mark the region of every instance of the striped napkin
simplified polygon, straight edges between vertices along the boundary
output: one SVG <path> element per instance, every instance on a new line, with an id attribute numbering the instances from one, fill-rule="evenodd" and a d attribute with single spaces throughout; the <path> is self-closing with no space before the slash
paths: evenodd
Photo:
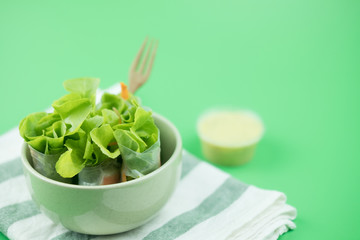
<path id="1" fill-rule="evenodd" d="M 143 226 L 121 234 L 102 236 L 85 235 L 69 231 L 59 224 L 55 224 L 40 212 L 31 198 L 26 186 L 20 159 L 20 149 L 23 141 L 16 128 L 0 136 L 0 231 L 10 239 L 38 240 L 86 239 L 108 239 L 131 240 L 135 239 L 158 240 L 168 240 L 172 239 L 183 240 L 212 239 L 216 240 L 223 239 L 276 239 L 282 234 L 296 227 L 292 221 L 296 216 L 296 209 L 286 204 L 286 196 L 280 192 L 260 189 L 254 186 L 242 183 L 216 168 L 205 162 L 197 159 L 185 150 L 183 156 L 183 163 L 181 180 L 170 200 L 155 218 Z M 119 89 L 113 88 L 108 92 L 115 92 Z"/>
<path id="2" fill-rule="evenodd" d="M 242 183 L 214 167 L 197 159 L 185 150 L 183 156 L 183 164 L 181 180 L 173 196 L 157 217 L 145 225 L 125 233 L 107 236 L 90 236 L 69 231 L 60 225 L 55 224 L 39 211 L 33 202 L 27 189 L 19 155 L 22 141 L 16 128 L 0 137 L 0 191 L 1 195 L 0 202 L 0 231 L 11 239 L 37 240 L 44 239 L 124 239 L 128 240 L 135 239 L 167 239 L 217 239 L 276 239 L 282 234 L 290 229 L 294 229 L 295 225 L 292 221 L 296 215 L 296 210 L 285 203 L 286 199 L 285 194 L 275 191 L 263 190 L 253 186 Z"/>

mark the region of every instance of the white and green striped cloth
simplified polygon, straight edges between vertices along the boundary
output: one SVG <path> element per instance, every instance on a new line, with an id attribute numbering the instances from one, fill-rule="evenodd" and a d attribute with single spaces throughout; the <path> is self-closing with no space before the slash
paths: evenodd
<path id="1" fill-rule="evenodd" d="M 209 240 L 234 239 L 276 239 L 282 234 L 296 227 L 292 221 L 296 216 L 296 209 L 286 204 L 286 197 L 282 192 L 264 190 L 238 181 L 227 174 L 208 164 L 197 159 L 189 153 L 184 150 L 182 174 L 181 179 L 172 197 L 157 217 L 141 227 L 124 233 L 107 236 L 94 236 L 81 234 L 69 231 L 59 224 L 55 224 L 39 211 L 31 198 L 26 186 L 20 159 L 20 149 L 23 141 L 19 135 L 17 129 L 13 129 L 0 137 L 0 231 L 10 239 L 28 240 L 69 239 L 112 239 L 131 240 L 135 239 L 158 240 L 168 240 L 175 239 L 180 240 L 205 239 Z"/>
<path id="2" fill-rule="evenodd" d="M 60 225 L 54 224 L 44 215 L 40 212 L 32 201 L 26 186 L 19 155 L 22 140 L 18 135 L 17 128 L 0 137 L 0 191 L 1 195 L 0 202 L 0 231 L 11 239 L 37 240 L 44 239 L 120 239 L 128 240 L 135 239 L 214 239 L 277 239 L 279 235 L 296 227 L 292 221 L 296 215 L 296 210 L 285 203 L 286 199 L 284 194 L 276 191 L 263 190 L 240 182 L 221 171 L 204 162 L 197 159 L 184 150 L 183 157 L 183 167 L 181 180 L 174 194 L 167 205 L 162 209 L 158 217 L 141 227 L 125 233 L 108 236 L 90 236 L 71 232 Z"/>

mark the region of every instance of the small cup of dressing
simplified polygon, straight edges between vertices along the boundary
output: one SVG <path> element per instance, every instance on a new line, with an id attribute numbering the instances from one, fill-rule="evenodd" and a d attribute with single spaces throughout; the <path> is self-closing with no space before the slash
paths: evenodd
<path id="1" fill-rule="evenodd" d="M 254 113 L 247 110 L 220 109 L 216 110 L 211 110 L 201 115 L 198 120 L 197 125 L 197 131 L 200 138 L 203 154 L 208 160 L 216 164 L 231 166 L 241 165 L 249 161 L 253 157 L 255 150 L 257 144 L 263 135 L 264 131 L 264 126 L 260 118 Z"/>

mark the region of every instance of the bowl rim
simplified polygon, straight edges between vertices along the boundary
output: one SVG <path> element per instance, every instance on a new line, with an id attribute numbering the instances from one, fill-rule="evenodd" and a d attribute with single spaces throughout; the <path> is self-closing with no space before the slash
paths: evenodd
<path id="1" fill-rule="evenodd" d="M 156 113 L 153 113 L 153 117 L 165 123 L 165 125 L 169 126 L 173 133 L 174 133 L 176 142 L 174 151 L 168 160 L 162 165 L 157 169 L 152 172 L 141 177 L 130 181 L 106 185 L 89 186 L 72 184 L 65 183 L 54 180 L 46 177 L 39 173 L 32 167 L 27 158 L 26 153 L 26 147 L 29 145 L 24 141 L 21 151 L 21 160 L 23 165 L 26 169 L 29 172 L 37 178 L 50 184 L 72 189 L 92 190 L 96 189 L 100 190 L 107 189 L 111 189 L 116 188 L 116 189 L 128 187 L 143 182 L 147 181 L 152 178 L 159 173 L 163 171 L 168 168 L 170 164 L 176 160 L 177 156 L 181 155 L 182 147 L 182 143 L 181 136 L 178 130 L 173 123 L 164 117 Z"/>

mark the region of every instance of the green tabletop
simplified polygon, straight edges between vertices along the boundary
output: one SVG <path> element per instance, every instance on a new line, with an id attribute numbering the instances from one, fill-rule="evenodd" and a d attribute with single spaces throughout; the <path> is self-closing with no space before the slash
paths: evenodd
<path id="1" fill-rule="evenodd" d="M 218 167 L 244 182 L 264 188 L 282 191 L 287 195 L 289 203 L 298 209 L 297 229 L 284 235 L 281 239 L 358 239 L 360 234 L 359 222 L 360 208 L 360 155 L 359 151 L 360 119 L 360 46 L 360 1 L 352 0 L 299 0 L 295 1 L 283 0 L 253 0 L 109 1 L 15 1 L 6 0 L 0 2 L 0 87 L 1 117 L 0 134 L 14 127 L 29 113 L 46 109 L 53 101 L 65 93 L 61 83 L 67 79 L 82 76 L 92 76 L 101 78 L 101 88 L 106 88 L 119 81 L 127 81 L 128 69 L 146 34 L 160 40 L 157 58 L 150 80 L 138 93 L 144 104 L 173 121 L 181 132 L 185 148 L 198 157 L 203 158 L 195 126 L 199 114 L 213 106 L 232 106 L 254 110 L 261 116 L 266 126 L 266 132 L 252 161 L 242 167 Z"/>

